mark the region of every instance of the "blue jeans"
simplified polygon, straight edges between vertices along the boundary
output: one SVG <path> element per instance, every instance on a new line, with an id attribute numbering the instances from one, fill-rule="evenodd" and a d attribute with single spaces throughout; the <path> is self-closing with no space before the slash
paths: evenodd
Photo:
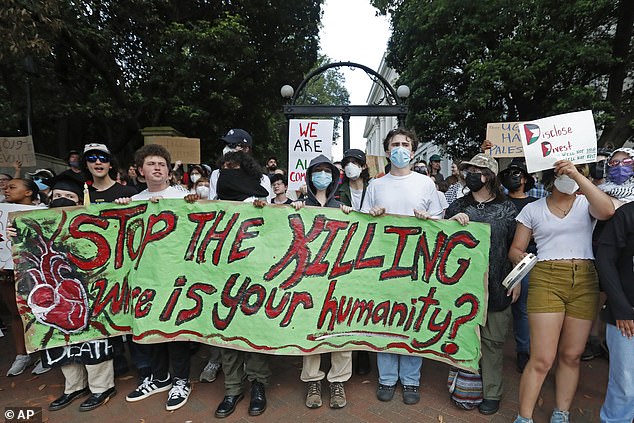
<path id="1" fill-rule="evenodd" d="M 516 352 L 522 352 L 529 353 L 530 340 L 530 336 L 527 309 L 528 288 L 530 272 L 521 281 L 521 293 L 519 298 L 516 302 L 512 304 L 513 324 L 513 329 L 516 345 Z"/>
<path id="2" fill-rule="evenodd" d="M 606 340 L 609 351 L 609 380 L 604 403 L 600 411 L 600 419 L 602 423 L 631 423 L 634 418 L 634 368 L 631 364 L 634 356 L 634 338 L 630 339 L 624 337 L 618 329 L 613 324 L 606 324 Z"/>
<path id="3" fill-rule="evenodd" d="M 391 386 L 396 385 L 397 381 L 400 379 L 402 385 L 419 386 L 421 368 L 422 366 L 422 357 L 403 355 L 388 353 L 377 353 L 377 365 L 379 376 L 379 383 L 385 385 Z"/>

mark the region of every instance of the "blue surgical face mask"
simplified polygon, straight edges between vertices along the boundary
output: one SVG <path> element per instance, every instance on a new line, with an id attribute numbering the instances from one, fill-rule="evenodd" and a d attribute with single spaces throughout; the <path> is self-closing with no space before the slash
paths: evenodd
<path id="1" fill-rule="evenodd" d="M 616 166 L 614 167 L 610 167 L 608 171 L 608 179 L 618 185 L 620 185 L 627 181 L 628 179 L 634 175 L 634 171 L 631 166 Z"/>
<path id="2" fill-rule="evenodd" d="M 401 169 L 405 168 L 409 165 L 411 158 L 409 150 L 401 146 L 399 146 L 392 149 L 390 155 L 390 160 L 391 164 L 397 168 Z"/>
<path id="3" fill-rule="evenodd" d="M 42 182 L 41 180 L 34 180 L 34 181 L 38 187 L 40 191 L 43 191 L 49 189 L 50 187 Z"/>
<path id="4" fill-rule="evenodd" d="M 324 190 L 328 188 L 328 187 L 332 182 L 332 175 L 324 171 L 318 171 L 320 172 L 315 172 L 311 174 L 311 181 L 317 190 Z"/>

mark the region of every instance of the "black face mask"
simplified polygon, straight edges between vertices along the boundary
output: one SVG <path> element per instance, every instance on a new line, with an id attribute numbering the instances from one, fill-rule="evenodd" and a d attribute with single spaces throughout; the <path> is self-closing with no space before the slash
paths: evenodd
<path id="1" fill-rule="evenodd" d="M 510 192 L 514 192 L 518 190 L 520 188 L 521 184 L 521 175 L 514 176 L 512 175 L 508 175 L 503 178 L 502 183 L 505 188 Z"/>
<path id="2" fill-rule="evenodd" d="M 597 180 L 599 179 L 603 179 L 605 176 L 605 169 L 606 163 L 605 159 L 595 163 L 590 163 L 589 166 L 589 171 L 592 178 Z"/>
<path id="3" fill-rule="evenodd" d="M 68 198 L 62 197 L 52 200 L 49 204 L 49 208 L 65 207 L 76 206 L 77 204 L 72 200 Z"/>
<path id="4" fill-rule="evenodd" d="M 481 173 L 477 173 L 467 172 L 465 179 L 466 184 L 468 188 L 469 188 L 471 192 L 476 192 L 480 190 L 484 185 L 484 182 L 481 181 Z"/>

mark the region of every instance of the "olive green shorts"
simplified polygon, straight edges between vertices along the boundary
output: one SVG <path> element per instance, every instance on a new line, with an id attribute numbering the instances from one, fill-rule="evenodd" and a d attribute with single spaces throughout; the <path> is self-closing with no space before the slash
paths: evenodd
<path id="1" fill-rule="evenodd" d="M 586 320 L 594 320 L 596 316 L 599 298 L 599 284 L 594 262 L 590 260 L 554 260 L 550 261 L 539 261 L 530 272 L 527 306 L 528 313 L 564 313 L 568 316 Z"/>

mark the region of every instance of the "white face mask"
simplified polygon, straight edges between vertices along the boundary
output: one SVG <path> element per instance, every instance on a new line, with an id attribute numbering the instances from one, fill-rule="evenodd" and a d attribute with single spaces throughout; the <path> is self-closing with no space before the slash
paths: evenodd
<path id="1" fill-rule="evenodd" d="M 203 185 L 196 187 L 196 192 L 199 196 L 199 197 L 203 199 L 207 199 L 209 198 L 210 188 L 204 185 Z"/>
<path id="2" fill-rule="evenodd" d="M 564 194 L 573 195 L 579 188 L 578 184 L 572 179 L 566 175 L 560 175 L 555 179 L 554 183 L 554 187 L 559 191 Z"/>
<path id="3" fill-rule="evenodd" d="M 194 174 L 190 175 L 190 180 L 194 183 L 195 183 L 200 179 L 201 175 L 199 174 Z"/>
<path id="4" fill-rule="evenodd" d="M 361 174 L 362 170 L 359 166 L 353 163 L 349 163 L 345 166 L 344 170 L 345 174 L 348 178 L 353 180 L 358 178 Z"/>
<path id="5" fill-rule="evenodd" d="M 227 154 L 228 153 L 237 151 L 237 149 L 230 148 L 229 146 L 225 146 L 223 149 L 223 156 Z"/>

